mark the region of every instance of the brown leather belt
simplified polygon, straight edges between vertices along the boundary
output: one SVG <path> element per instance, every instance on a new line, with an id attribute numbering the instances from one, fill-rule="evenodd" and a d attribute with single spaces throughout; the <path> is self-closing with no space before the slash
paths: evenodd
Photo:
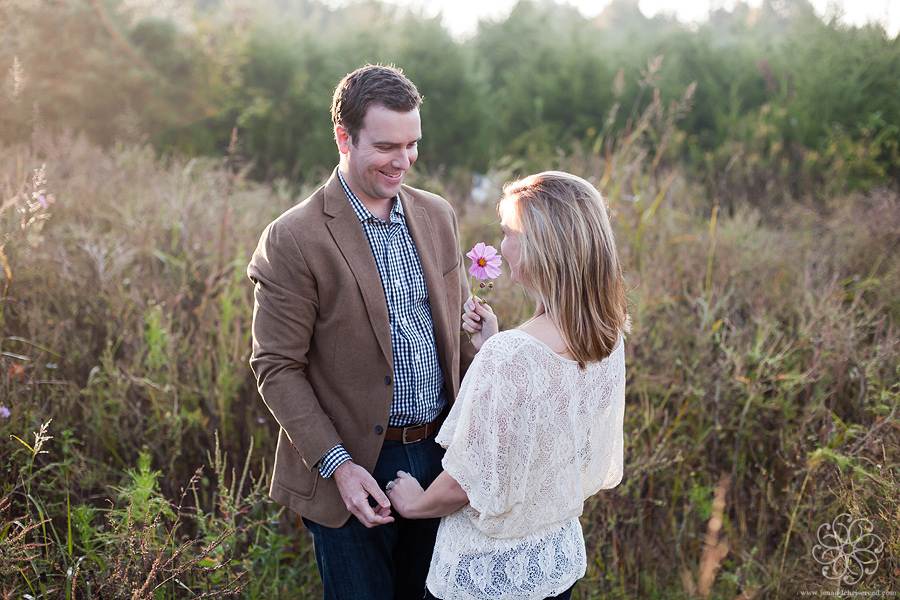
<path id="1" fill-rule="evenodd" d="M 399 441 L 405 444 L 416 442 L 427 438 L 436 432 L 439 426 L 440 419 L 436 419 L 430 423 L 418 426 L 398 427 L 388 427 L 385 436 L 385 440 L 392 441 Z"/>

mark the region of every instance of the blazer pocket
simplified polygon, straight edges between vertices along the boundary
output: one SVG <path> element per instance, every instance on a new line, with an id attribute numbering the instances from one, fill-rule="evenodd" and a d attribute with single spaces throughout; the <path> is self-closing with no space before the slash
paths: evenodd
<path id="1" fill-rule="evenodd" d="M 298 497 L 303 500 L 309 500 L 315 495 L 317 484 L 321 477 L 316 470 L 304 474 L 299 480 L 291 482 L 290 486 L 284 486 L 289 493 Z"/>
<path id="2" fill-rule="evenodd" d="M 308 469 L 297 449 L 282 429 L 279 435 L 279 443 L 276 452 L 275 470 L 273 474 L 272 486 L 291 496 L 298 497 L 304 500 L 308 500 L 314 496 L 318 481 L 321 477 L 316 469 Z"/>

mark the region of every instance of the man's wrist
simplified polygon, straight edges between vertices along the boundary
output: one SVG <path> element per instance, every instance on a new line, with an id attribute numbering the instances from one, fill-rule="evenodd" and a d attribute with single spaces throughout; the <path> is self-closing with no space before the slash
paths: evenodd
<path id="1" fill-rule="evenodd" d="M 342 445 L 337 445 L 326 453 L 319 462 L 318 468 L 320 475 L 324 478 L 331 478 L 338 466 L 351 459 L 351 456 L 346 451 Z"/>

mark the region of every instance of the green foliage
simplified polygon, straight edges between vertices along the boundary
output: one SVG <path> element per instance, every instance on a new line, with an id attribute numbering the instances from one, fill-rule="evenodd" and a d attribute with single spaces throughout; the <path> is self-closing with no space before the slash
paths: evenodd
<path id="1" fill-rule="evenodd" d="M 429 171 L 484 170 L 505 156 L 517 156 L 535 171 L 548 154 L 566 154 L 575 139 L 585 143 L 611 124 L 625 132 L 654 101 L 640 73 L 655 56 L 666 59 L 652 84 L 666 103 L 695 83 L 693 109 L 678 120 L 679 151 L 692 170 L 705 175 L 713 196 L 724 196 L 727 208 L 745 202 L 763 206 L 802 196 L 810 180 L 820 185 L 831 169 L 843 170 L 848 189 L 865 189 L 898 179 L 900 133 L 900 46 L 877 26 L 847 27 L 821 21 L 807 0 L 768 2 L 756 9 L 742 3 L 712 12 L 707 22 L 690 29 L 664 17 L 646 19 L 632 3 L 613 2 L 592 22 L 573 8 L 545 2 L 520 0 L 506 19 L 482 23 L 471 39 L 454 40 L 440 21 L 384 1 L 357 1 L 336 7 L 314 0 L 267 0 L 250 7 L 213 1 L 150 12 L 120 0 L 56 0 L 50 3 L 17 3 L 0 15 L 0 62 L 13 66 L 5 86 L 15 103 L 0 115 L 0 136 L 24 142 L 30 134 L 29 120 L 53 131 L 74 130 L 105 146 L 150 139 L 158 150 L 194 156 L 223 156 L 236 126 L 253 178 L 312 185 L 333 167 L 336 155 L 328 112 L 333 87 L 344 74 L 366 63 L 396 64 L 406 70 L 425 97 L 420 161 Z M 621 87 L 614 84 L 618 72 L 627 74 Z"/>
<path id="2" fill-rule="evenodd" d="M 829 129 L 840 128 L 859 134 L 867 128 L 873 136 L 882 128 L 900 126 L 900 41 L 886 39 L 882 31 L 875 27 L 841 28 L 816 22 L 803 29 L 800 36 L 791 39 L 784 49 L 784 55 L 779 62 L 784 70 L 793 74 L 793 97 L 790 101 L 790 107 L 801 141 L 808 147 L 820 152 Z"/>
<path id="3" fill-rule="evenodd" d="M 119 501 L 98 506 L 88 503 L 71 506 L 68 498 L 75 492 L 67 481 L 53 481 L 56 472 L 69 470 L 67 462 L 46 461 L 37 472 L 32 470 L 34 459 L 40 454 L 56 456 L 58 452 L 44 449 L 50 437 L 48 421 L 35 436 L 35 444 L 28 446 L 27 471 L 18 460 L 13 466 L 11 486 L 0 498 L 0 590 L 6 597 L 20 592 L 51 597 L 99 597 L 141 599 L 184 597 L 184 593 L 203 593 L 205 597 L 277 595 L 285 591 L 285 583 L 313 590 L 316 584 L 308 581 L 314 572 L 308 568 L 311 546 L 306 537 L 299 540 L 306 567 L 279 566 L 284 556 L 296 551 L 297 540 L 278 533 L 278 517 L 263 500 L 265 481 L 250 474 L 251 453 L 247 457 L 239 480 L 229 468 L 227 455 L 216 446 L 209 477 L 199 468 L 175 504 L 162 495 L 157 485 L 163 474 L 151 468 L 149 453 L 140 453 L 137 469 L 126 469 L 124 485 L 117 489 Z M 263 584 L 248 581 L 257 570 L 269 572 Z M 57 485 L 65 489 L 65 499 L 59 498 Z M 185 505 L 190 495 L 195 504 Z"/>
<path id="4" fill-rule="evenodd" d="M 124 511 L 118 511 L 110 515 L 116 518 L 131 521 L 132 524 L 150 521 L 158 515 L 171 519 L 174 518 L 174 514 L 164 500 L 159 495 L 158 480 L 162 475 L 160 471 L 150 470 L 151 456 L 143 449 L 138 456 L 138 468 L 125 470 L 128 480 L 124 487 L 118 490 L 121 498 L 129 501 L 128 509 Z"/>
<path id="5" fill-rule="evenodd" d="M 492 149 L 496 156 L 510 154 L 522 157 L 532 165 L 561 146 L 568 146 L 573 138 L 584 138 L 596 131 L 613 102 L 610 80 L 612 70 L 603 56 L 601 40 L 590 23 L 571 8 L 563 10 L 556 6 L 526 1 L 516 4 L 508 20 L 483 27 L 473 41 L 477 57 L 487 75 L 488 99 L 495 119 L 496 145 Z"/>
<path id="6" fill-rule="evenodd" d="M 487 169 L 492 137 L 496 130 L 494 122 L 496 116 L 487 97 L 487 84 L 471 49 L 454 41 L 436 18 L 422 21 L 408 14 L 401 22 L 392 38 L 396 40 L 396 53 L 392 59 L 416 85 L 425 100 L 421 109 L 423 125 L 423 139 L 419 147 L 419 160 L 428 171 L 439 172 L 452 168 L 483 170 Z"/>

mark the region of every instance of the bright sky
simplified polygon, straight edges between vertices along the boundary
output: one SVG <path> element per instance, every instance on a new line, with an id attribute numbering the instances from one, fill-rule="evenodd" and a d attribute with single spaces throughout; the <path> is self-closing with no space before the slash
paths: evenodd
<path id="1" fill-rule="evenodd" d="M 454 36 L 465 36 L 475 31 L 479 19 L 500 19 L 506 16 L 517 0 L 389 0 L 399 5 L 420 8 L 425 16 L 434 16 L 442 12 L 445 25 Z M 848 24 L 862 25 L 868 22 L 877 21 L 884 24 L 889 36 L 896 37 L 900 28 L 900 0 L 810 0 L 820 17 L 838 10 Z M 659 13 L 671 14 L 674 10 L 677 19 L 682 22 L 704 21 L 711 6 L 729 9 L 735 3 L 731 0 L 680 0 L 676 3 L 669 0 L 639 0 L 639 7 L 644 15 L 651 17 Z M 585 17 L 592 18 L 600 14 L 610 0 L 560 0 L 578 8 Z M 750 6 L 759 6 L 762 0 L 749 0 Z M 332 0 L 332 4 L 340 4 L 342 0 Z"/>

